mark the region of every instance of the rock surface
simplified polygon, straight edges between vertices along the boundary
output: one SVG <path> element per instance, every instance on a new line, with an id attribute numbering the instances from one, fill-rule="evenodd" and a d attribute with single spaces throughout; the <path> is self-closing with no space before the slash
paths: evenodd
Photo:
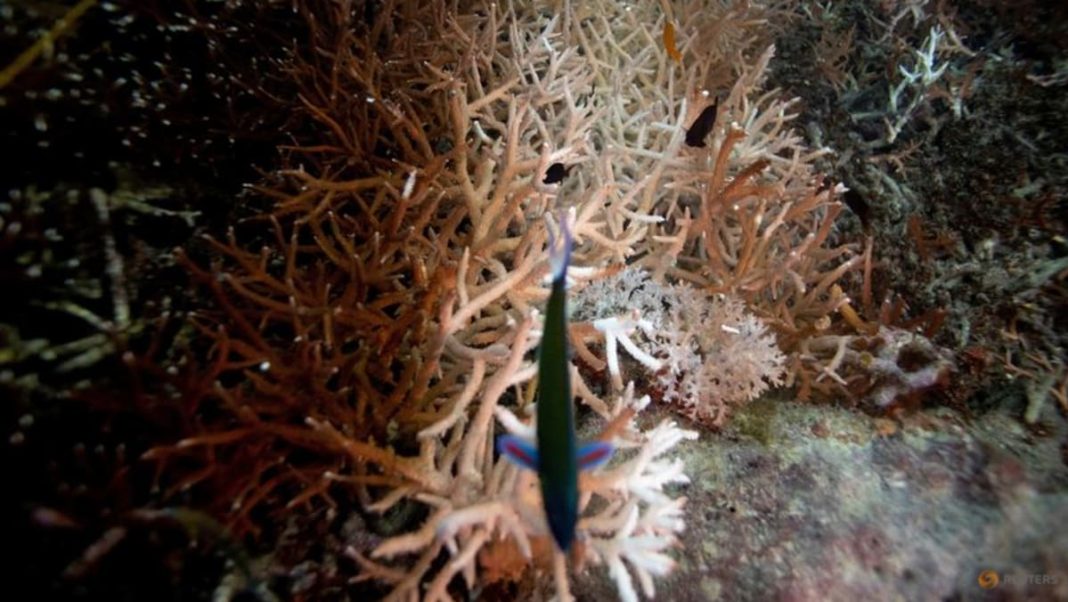
<path id="1" fill-rule="evenodd" d="M 1009 410 L 995 410 L 970 419 L 946 407 L 917 413 L 897 421 L 869 416 L 848 409 L 803 405 L 783 400 L 763 400 L 741 411 L 724 433 L 706 435 L 683 449 L 690 477 L 687 530 L 677 556 L 680 565 L 671 578 L 657 583 L 657 599 L 679 602 L 690 600 L 978 600 L 1068 600 L 1068 470 L 1062 458 L 1063 431 L 1034 436 Z M 597 574 L 580 579 L 579 599 L 605 599 L 610 583 Z"/>

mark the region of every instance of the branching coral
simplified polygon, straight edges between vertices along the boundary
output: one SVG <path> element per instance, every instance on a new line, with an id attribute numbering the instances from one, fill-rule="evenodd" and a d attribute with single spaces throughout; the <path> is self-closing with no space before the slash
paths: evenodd
<path id="1" fill-rule="evenodd" d="M 476 566 L 502 562 L 477 556 L 482 547 L 497 539 L 509 542 L 502 550 L 531 559 L 543 566 L 554 566 L 561 595 L 567 596 L 567 579 L 560 559 L 551 557 L 554 550 L 541 509 L 540 495 L 534 473 L 519 470 L 504 459 L 483 455 L 475 471 L 463 474 L 464 467 L 481 449 L 466 447 L 463 424 L 455 426 L 445 449 L 436 438 L 426 437 L 423 444 L 437 449 L 434 454 L 448 462 L 435 467 L 442 478 L 455 479 L 448 491 L 419 493 L 417 497 L 435 509 L 420 530 L 386 540 L 367 556 L 354 549 L 348 550 L 370 576 L 393 584 L 392 598 L 413 597 L 442 545 L 450 551 L 454 559 L 434 575 L 424 596 L 429 600 L 451 599 L 446 590 L 452 578 L 460 573 L 473 587 Z M 674 564 L 663 552 L 672 546 L 683 525 L 680 513 L 684 499 L 671 499 L 663 489 L 671 483 L 686 482 L 680 461 L 661 457 L 683 439 L 697 437 L 694 432 L 681 429 L 668 420 L 646 433 L 637 432 L 633 415 L 650 401 L 648 396 L 635 400 L 633 385 L 614 403 L 609 422 L 621 433 L 615 439 L 621 447 L 634 448 L 634 452 L 624 452 L 625 459 L 608 470 L 584 476 L 580 486 L 585 512 L 578 526 L 584 548 L 592 560 L 608 565 L 623 597 L 636 600 L 624 559 L 631 566 L 647 595 L 653 595 L 651 576 L 666 574 Z M 524 423 L 505 407 L 496 406 L 496 415 L 505 428 L 515 434 L 533 437 L 533 426 Z M 421 553 L 411 572 L 398 571 L 373 559 Z M 383 512 L 404 494 L 386 497 L 373 508 Z"/>
<path id="2" fill-rule="evenodd" d="M 668 551 L 681 529 L 681 503 L 671 485 L 686 482 L 681 463 L 667 455 L 678 442 L 696 435 L 668 421 L 646 431 L 636 415 L 654 394 L 674 400 L 693 416 L 721 425 L 730 408 L 781 382 L 785 360 L 753 311 L 782 333 L 796 334 L 837 307 L 829 287 L 855 264 L 847 247 L 829 247 L 830 228 L 838 209 L 832 190 L 816 188 L 809 163 L 820 151 L 806 151 L 789 128 L 789 103 L 759 89 L 772 52 L 753 27 L 747 36 L 709 28 L 711 13 L 752 27 L 763 14 L 693 1 L 677 8 L 685 72 L 651 41 L 665 18 L 654 5 L 628 6 L 607 2 L 551 12 L 539 4 L 480 4 L 464 12 L 434 2 L 420 13 L 408 6 L 361 23 L 344 7 L 301 5 L 317 53 L 295 51 L 285 68 L 300 86 L 301 114 L 322 126 L 320 138 L 288 147 L 294 165 L 255 190 L 274 206 L 207 245 L 218 258 L 208 269 L 192 252 L 178 258 L 219 301 L 218 310 L 192 316 L 215 363 L 177 384 L 193 434 L 173 445 L 155 448 L 148 456 L 165 462 L 178 490 L 208 480 L 227 493 L 232 524 L 254 530 L 254 508 L 326 503 L 350 493 L 374 514 L 413 501 L 431 509 L 424 526 L 370 548 L 351 548 L 363 575 L 391 585 L 391 599 L 451 599 L 458 575 L 469 585 L 522 573 L 521 565 L 487 559 L 486 549 L 508 550 L 552 567 L 560 597 L 568 598 L 567 566 L 546 539 L 534 475 L 518 472 L 492 454 L 498 424 L 515 433 L 531 429 L 520 418 L 537 396 L 531 352 L 539 341 L 549 228 L 542 216 L 561 206 L 570 207 L 575 289 L 593 290 L 614 274 L 640 274 L 651 297 L 626 309 L 592 297 L 587 319 L 572 322 L 574 393 L 605 422 L 602 435 L 633 451 L 583 481 L 580 560 L 606 564 L 623 598 L 635 599 L 634 577 L 648 596 L 654 592 L 652 579 L 672 569 Z M 723 101 L 709 151 L 683 147 L 685 129 L 717 78 L 736 81 Z M 563 182 L 546 184 L 544 175 L 557 162 L 566 166 Z M 638 366 L 620 361 L 620 345 Z"/>
<path id="3" fill-rule="evenodd" d="M 608 369 L 614 383 L 621 378 L 613 337 L 618 337 L 629 354 L 655 375 L 660 398 L 678 404 L 686 415 L 710 424 L 723 425 L 731 407 L 755 398 L 772 385 L 782 385 L 785 372 L 786 358 L 762 321 L 746 311 L 743 304 L 734 297 L 712 297 L 687 283 L 668 285 L 657 282 L 643 269 L 633 267 L 581 289 L 575 296 L 575 320 L 591 319 L 598 331 L 612 325 L 618 333 L 606 332 L 605 352 L 608 358 Z M 627 336 L 634 331 L 649 351 L 643 351 Z M 613 317 L 594 319 L 600 312 Z"/>
<path id="4" fill-rule="evenodd" d="M 676 266 L 654 266 L 670 275 L 708 287 L 713 291 L 734 294 L 768 314 L 782 331 L 792 333 L 831 313 L 836 306 L 829 287 L 859 263 L 847 247 L 828 248 L 829 239 L 840 205 L 833 201 L 834 190 L 816 186 L 810 163 L 820 152 L 806 151 L 787 125 L 794 116 L 787 112 L 791 104 L 766 95 L 751 103 L 747 95 L 758 86 L 772 53 L 769 47 L 752 70 L 738 80 L 724 104 L 714 136 L 716 150 L 696 159 L 707 162 L 705 169 L 687 167 L 668 171 L 666 187 L 671 191 L 666 207 L 677 226 Z"/>

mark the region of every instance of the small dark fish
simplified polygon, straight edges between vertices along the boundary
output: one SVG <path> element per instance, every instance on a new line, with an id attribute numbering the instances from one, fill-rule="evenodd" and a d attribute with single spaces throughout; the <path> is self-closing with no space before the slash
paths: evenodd
<path id="1" fill-rule="evenodd" d="M 687 131 L 685 138 L 685 143 L 689 146 L 703 149 L 706 145 L 704 140 L 712 130 L 716 121 L 718 106 L 718 98 L 712 104 L 706 107 L 694 121 L 690 128 Z"/>
<path id="2" fill-rule="evenodd" d="M 843 193 L 843 200 L 853 213 L 856 214 L 860 221 L 863 229 L 865 233 L 871 233 L 871 226 L 872 212 L 871 207 L 858 191 L 852 188 Z"/>
<path id="3" fill-rule="evenodd" d="M 561 182 L 568 174 L 569 170 L 563 164 L 558 162 L 551 165 L 546 171 L 543 181 L 544 184 L 552 184 Z"/>

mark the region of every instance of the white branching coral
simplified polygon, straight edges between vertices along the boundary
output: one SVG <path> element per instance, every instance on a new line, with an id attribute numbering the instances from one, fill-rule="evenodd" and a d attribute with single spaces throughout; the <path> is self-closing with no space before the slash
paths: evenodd
<path id="1" fill-rule="evenodd" d="M 593 320 L 593 327 L 604 336 L 608 369 L 616 389 L 622 389 L 622 378 L 617 349 L 617 340 L 631 356 L 642 364 L 648 369 L 655 372 L 661 368 L 661 362 L 638 347 L 629 336 L 637 331 L 644 333 L 648 338 L 653 336 L 655 326 L 648 320 L 642 319 L 640 310 L 632 309 L 631 311 L 617 316 L 611 316 Z"/>
<path id="2" fill-rule="evenodd" d="M 352 547 L 346 552 L 363 568 L 364 578 L 374 578 L 393 585 L 392 599 L 419 599 L 418 585 L 443 547 L 453 558 L 432 578 L 422 598 L 428 600 L 449 600 L 447 588 L 453 577 L 460 574 L 473 587 L 481 549 L 493 541 L 509 542 L 503 550 L 529 562 L 554 566 L 560 596 L 567 597 L 567 570 L 557 557 L 544 518 L 536 474 L 514 466 L 504 458 L 484 457 L 482 474 L 472 480 L 458 479 L 441 493 L 451 492 L 451 498 L 425 490 L 420 493 L 404 487 L 387 496 L 373 509 L 384 512 L 403 497 L 411 496 L 435 508 L 421 529 L 385 540 L 367 555 Z M 621 449 L 618 460 L 605 470 L 584 475 L 580 483 L 581 505 L 577 533 L 590 562 L 607 565 L 624 599 L 637 600 L 624 560 L 650 597 L 653 593 L 652 577 L 666 575 L 675 565 L 667 553 L 676 543 L 683 526 L 682 508 L 686 498 L 673 498 L 666 487 L 689 482 L 680 459 L 664 457 L 681 441 L 696 438 L 697 433 L 680 428 L 668 419 L 645 433 L 637 429 L 635 412 L 649 403 L 648 397 L 634 399 L 634 387 L 630 384 L 613 405 L 610 423 L 613 434 L 607 433 Z M 511 410 L 497 404 L 494 409 L 501 424 L 513 434 L 533 438 L 533 425 L 522 422 Z M 412 554 L 421 554 L 412 571 L 401 571 L 379 561 Z M 451 445 L 431 455 L 463 463 L 463 449 L 458 458 L 451 450 L 463 439 L 453 437 Z M 428 457 L 423 469 L 445 476 L 453 471 L 449 463 L 439 464 Z M 425 450 L 438 447 L 436 440 L 425 440 Z M 467 488 L 469 495 L 460 495 L 460 488 Z"/>
<path id="3" fill-rule="evenodd" d="M 740 301 L 727 295 L 709 296 L 686 284 L 662 285 L 641 268 L 630 267 L 612 276 L 590 284 L 575 294 L 575 320 L 592 320 L 597 330 L 604 332 L 608 368 L 613 382 L 621 380 L 613 337 L 618 338 L 631 356 L 653 373 L 662 398 L 678 405 L 683 412 L 698 420 L 717 425 L 722 424 L 731 407 L 758 397 L 771 386 L 783 385 L 786 359 L 762 320 L 748 312 Z M 630 333 L 640 338 L 632 341 Z"/>
<path id="4" fill-rule="evenodd" d="M 637 577 L 644 594 L 651 598 L 655 596 L 654 576 L 665 576 L 673 570 L 675 563 L 664 551 L 675 543 L 675 533 L 682 530 L 682 499 L 672 503 L 651 508 L 642 513 L 637 504 L 629 504 L 619 511 L 618 516 L 624 519 L 611 538 L 591 538 L 591 546 L 595 558 L 608 566 L 610 574 L 616 583 L 620 598 L 626 602 L 637 601 L 638 597 L 634 588 L 631 572 Z"/>
<path id="5" fill-rule="evenodd" d="M 677 543 L 677 535 L 685 527 L 680 515 L 686 498 L 672 498 L 667 489 L 670 485 L 689 483 L 681 459 L 664 457 L 680 442 L 698 437 L 696 432 L 680 428 L 674 421 L 665 420 L 644 433 L 636 428 L 635 414 L 649 404 L 648 396 L 634 399 L 634 385 L 630 382 L 614 405 L 608 422 L 617 433 L 612 440 L 621 449 L 616 460 L 608 469 L 582 475 L 580 486 L 582 516 L 577 527 L 580 540 L 590 552 L 590 561 L 607 565 L 624 599 L 636 599 L 628 574 L 621 563 L 625 559 L 641 582 L 646 595 L 653 596 L 652 576 L 664 576 L 675 566 L 666 552 Z M 530 473 L 523 473 L 522 487 L 518 487 L 513 502 L 530 521 L 531 536 L 547 537 L 547 531 L 541 511 L 541 499 Z M 532 437 L 531 427 L 523 424 L 507 409 L 498 407 L 498 415 L 503 425 L 516 435 Z"/>

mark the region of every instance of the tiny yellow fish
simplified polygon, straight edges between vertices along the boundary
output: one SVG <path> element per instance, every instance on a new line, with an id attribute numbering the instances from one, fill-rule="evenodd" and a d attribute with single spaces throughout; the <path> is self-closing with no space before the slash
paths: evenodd
<path id="1" fill-rule="evenodd" d="M 663 43 L 668 54 L 676 63 L 681 64 L 682 57 L 676 46 L 675 39 L 675 29 L 673 23 L 666 19 L 663 34 Z"/>

